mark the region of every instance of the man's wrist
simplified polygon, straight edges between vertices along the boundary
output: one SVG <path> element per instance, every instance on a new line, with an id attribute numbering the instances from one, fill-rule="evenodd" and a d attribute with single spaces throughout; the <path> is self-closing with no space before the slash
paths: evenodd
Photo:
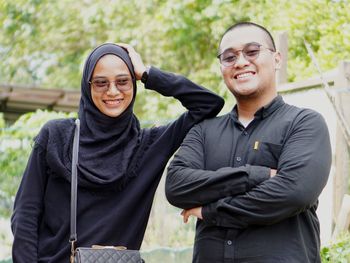
<path id="1" fill-rule="evenodd" d="M 215 206 L 216 208 L 216 202 L 215 202 L 213 203 L 212 203 L 202 206 L 201 211 L 202 219 L 206 224 L 211 225 L 216 225 L 217 227 L 218 223 L 216 217 L 216 211 Z"/>

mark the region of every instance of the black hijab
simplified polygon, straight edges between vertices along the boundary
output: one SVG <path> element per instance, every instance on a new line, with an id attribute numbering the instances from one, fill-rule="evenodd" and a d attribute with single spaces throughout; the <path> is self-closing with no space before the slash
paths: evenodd
<path id="1" fill-rule="evenodd" d="M 78 166 L 78 184 L 83 187 L 92 188 L 111 188 L 115 190 L 121 190 L 131 178 L 137 175 L 138 164 L 144 153 L 155 136 L 153 135 L 153 131 L 140 129 L 139 121 L 133 113 L 133 107 L 136 95 L 136 80 L 132 64 L 130 58 L 124 49 L 114 44 L 106 43 L 94 49 L 88 57 L 85 64 L 81 84 L 81 97 L 78 115 L 81 123 L 80 136 Z M 128 68 L 133 80 L 133 88 L 134 94 L 130 104 L 120 116 L 116 117 L 110 117 L 102 113 L 95 105 L 92 99 L 91 92 L 90 81 L 95 67 L 99 59 L 108 54 L 112 54 L 117 56 L 124 61 Z M 70 120 L 69 126 L 64 120 L 58 121 L 50 121 L 36 139 L 38 145 L 46 146 L 46 159 L 49 167 L 48 172 L 56 176 L 63 177 L 70 182 L 71 175 L 71 158 L 74 129 L 74 120 Z"/>
<path id="2" fill-rule="evenodd" d="M 136 80 L 132 64 L 130 58 L 124 49 L 114 44 L 107 43 L 96 48 L 89 56 L 85 64 L 81 85 L 81 100 L 78 114 L 81 124 L 80 142 L 79 151 L 79 169 L 83 179 L 98 184 L 107 184 L 118 181 L 125 176 L 129 165 L 131 161 L 137 145 L 140 133 L 140 126 L 136 117 L 133 113 L 133 107 L 136 95 Z M 112 54 L 117 56 L 124 61 L 130 72 L 133 82 L 133 88 L 134 94 L 131 103 L 122 114 L 117 117 L 110 117 L 102 113 L 95 105 L 92 99 L 91 92 L 91 88 L 89 83 L 96 65 L 100 58 L 108 54 Z"/>

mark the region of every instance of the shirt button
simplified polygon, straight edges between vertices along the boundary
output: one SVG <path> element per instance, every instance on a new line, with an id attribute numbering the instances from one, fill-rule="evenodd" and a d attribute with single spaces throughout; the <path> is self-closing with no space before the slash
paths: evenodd
<path id="1" fill-rule="evenodd" d="M 227 243 L 227 245 L 230 245 L 228 246 L 232 245 L 232 241 L 230 240 L 228 240 Z"/>
<path id="2" fill-rule="evenodd" d="M 241 157 L 236 157 L 237 162 L 240 162 L 241 161 Z"/>

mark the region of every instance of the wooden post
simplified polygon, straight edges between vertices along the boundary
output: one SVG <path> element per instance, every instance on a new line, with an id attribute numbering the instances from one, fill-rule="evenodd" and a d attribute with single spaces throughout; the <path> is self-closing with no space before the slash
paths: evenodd
<path id="1" fill-rule="evenodd" d="M 335 228 L 333 232 L 332 239 L 334 240 L 339 236 L 337 235 L 341 234 L 349 229 L 350 221 L 350 195 L 346 194 L 345 194 L 342 201 L 338 216 L 336 221 Z"/>
<path id="2" fill-rule="evenodd" d="M 350 150 L 344 138 L 343 131 L 342 133 L 339 122 L 337 124 L 336 140 L 335 169 L 333 199 L 333 220 L 335 221 L 339 214 L 341 209 L 341 205 L 345 194 L 349 192 L 350 164 Z M 350 122 L 350 61 L 342 61 L 338 67 L 338 75 L 334 83 L 337 90 L 335 98 L 335 102 L 338 108 L 349 126 Z"/>
<path id="3" fill-rule="evenodd" d="M 278 88 L 279 84 L 287 83 L 287 69 L 288 49 L 288 36 L 287 32 L 284 31 L 279 33 L 276 39 L 276 47 L 278 51 L 280 51 L 282 58 L 282 63 L 280 68 L 277 72 L 276 83 Z"/>

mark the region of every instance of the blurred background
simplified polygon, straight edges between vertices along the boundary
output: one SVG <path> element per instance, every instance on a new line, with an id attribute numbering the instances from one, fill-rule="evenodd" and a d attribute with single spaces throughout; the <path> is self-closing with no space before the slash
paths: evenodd
<path id="1" fill-rule="evenodd" d="M 323 262 L 347 262 L 350 258 L 350 240 L 348 232 L 350 219 L 349 177 L 349 165 L 350 87 L 350 3 L 345 0 L 315 0 L 303 1 L 271 0 L 267 1 L 189 0 L 180 1 L 148 0 L 141 1 L 131 0 L 110 1 L 94 0 L 63 0 L 59 1 L 39 0 L 0 0 L 0 259 L 10 262 L 12 236 L 9 225 L 13 202 L 32 144 L 32 140 L 46 121 L 55 118 L 76 116 L 83 65 L 88 54 L 95 47 L 105 42 L 123 42 L 132 44 L 141 55 L 145 64 L 181 74 L 223 96 L 227 102 L 220 115 L 231 110 L 235 102 L 222 81 L 218 61 L 216 57 L 221 36 L 228 27 L 238 21 L 250 21 L 261 24 L 271 31 L 284 58 L 284 64 L 279 74 L 278 82 L 279 90 L 287 103 L 318 110 L 325 118 L 331 134 L 333 157 L 333 165 L 328 183 L 320 198 L 319 216 L 321 224 L 322 258 Z M 191 262 L 191 247 L 193 243 L 195 220 L 183 225 L 180 211 L 167 203 L 164 194 L 164 181 L 162 181 L 157 192 L 142 249 L 146 262 Z M 151 91 L 145 91 L 140 82 L 135 109 L 143 127 L 164 124 L 182 113 L 185 109 L 174 99 L 162 97 Z M 332 100 L 327 96 L 319 73 L 304 44 L 304 39 L 309 43 L 323 73 L 322 78 L 330 87 Z"/>

